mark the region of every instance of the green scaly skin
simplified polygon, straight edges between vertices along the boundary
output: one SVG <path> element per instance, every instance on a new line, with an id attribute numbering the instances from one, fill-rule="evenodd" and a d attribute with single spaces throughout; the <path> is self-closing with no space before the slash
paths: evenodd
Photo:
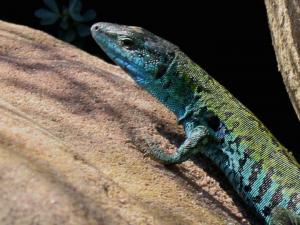
<path id="1" fill-rule="evenodd" d="M 241 197 L 266 224 L 279 225 L 300 224 L 300 174 L 299 165 L 294 158 L 256 117 L 221 85 L 190 59 L 176 46 L 165 40 L 141 28 L 107 23 L 98 23 L 92 26 L 91 31 L 94 39 L 110 58 L 128 72 L 133 79 L 142 87 L 158 99 L 173 112 L 184 127 L 186 135 L 186 141 L 172 154 L 168 154 L 160 149 L 150 149 L 150 154 L 157 160 L 165 164 L 180 163 L 199 153 L 206 155 L 215 163 L 226 176 L 236 191 Z"/>

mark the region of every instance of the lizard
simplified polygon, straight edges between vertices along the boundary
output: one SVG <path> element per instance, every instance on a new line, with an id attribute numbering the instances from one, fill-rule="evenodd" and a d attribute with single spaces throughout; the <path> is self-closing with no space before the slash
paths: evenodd
<path id="1" fill-rule="evenodd" d="M 136 83 L 156 98 L 175 114 L 178 121 L 184 128 L 186 139 L 173 153 L 169 153 L 158 147 L 149 148 L 149 153 L 154 159 L 164 164 L 174 164 L 181 163 L 200 153 L 209 158 L 224 174 L 234 189 L 243 200 L 266 225 L 275 225 L 300 224 L 300 166 L 293 156 L 273 135 L 254 114 L 239 101 L 222 85 L 188 57 L 179 47 L 141 27 L 121 25 L 112 23 L 98 22 L 91 27 L 91 33 L 94 40 L 111 59 L 131 76 Z"/>

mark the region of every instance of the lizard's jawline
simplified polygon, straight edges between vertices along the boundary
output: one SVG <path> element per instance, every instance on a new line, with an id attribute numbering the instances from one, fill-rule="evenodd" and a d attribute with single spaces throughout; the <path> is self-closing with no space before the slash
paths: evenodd
<path id="1" fill-rule="evenodd" d="M 123 59 L 123 57 L 116 57 L 112 58 L 115 63 L 127 72 L 129 73 L 129 74 L 138 84 L 143 86 L 147 84 L 148 83 L 145 78 L 145 74 L 141 71 L 139 69 L 136 65 L 132 63 L 127 61 L 128 60 Z"/>

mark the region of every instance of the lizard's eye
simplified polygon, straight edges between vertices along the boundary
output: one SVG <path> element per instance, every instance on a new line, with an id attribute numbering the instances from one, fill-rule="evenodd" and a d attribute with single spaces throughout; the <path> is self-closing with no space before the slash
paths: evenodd
<path id="1" fill-rule="evenodd" d="M 119 40 L 120 45 L 125 48 L 129 50 L 133 48 L 134 44 L 133 40 L 129 38 L 123 38 Z"/>

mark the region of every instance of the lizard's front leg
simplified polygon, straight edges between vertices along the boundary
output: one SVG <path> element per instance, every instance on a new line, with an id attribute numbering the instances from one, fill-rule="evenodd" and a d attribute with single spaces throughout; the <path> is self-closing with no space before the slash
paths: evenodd
<path id="1" fill-rule="evenodd" d="M 209 141 L 209 134 L 208 129 L 204 126 L 197 126 L 191 131 L 189 133 L 186 139 L 183 143 L 175 152 L 171 154 L 168 154 L 160 148 L 152 147 L 147 154 L 155 160 L 160 162 L 164 164 L 173 164 L 180 163 L 187 160 L 194 155 L 195 155 L 205 148 Z"/>

